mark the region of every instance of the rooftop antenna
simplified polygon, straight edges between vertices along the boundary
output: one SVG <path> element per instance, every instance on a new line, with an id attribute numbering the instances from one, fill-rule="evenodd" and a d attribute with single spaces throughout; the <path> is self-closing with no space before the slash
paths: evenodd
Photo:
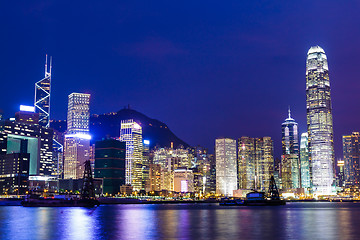
<path id="1" fill-rule="evenodd" d="M 46 57 L 45 68 L 45 78 L 47 75 L 47 61 L 48 57 L 46 53 Z"/>
<path id="2" fill-rule="evenodd" d="M 51 77 L 52 64 L 52 56 L 50 56 L 50 71 L 49 72 Z"/>
<path id="3" fill-rule="evenodd" d="M 289 120 L 291 117 L 291 113 L 290 106 L 288 106 L 288 114 Z"/>

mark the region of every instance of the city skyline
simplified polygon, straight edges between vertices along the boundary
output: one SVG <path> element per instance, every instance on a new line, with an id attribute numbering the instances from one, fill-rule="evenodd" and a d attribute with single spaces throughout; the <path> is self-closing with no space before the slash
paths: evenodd
<path id="1" fill-rule="evenodd" d="M 108 24 L 100 32 L 106 36 L 106 42 L 95 35 L 92 26 L 98 26 L 92 14 L 94 7 L 84 8 L 79 2 L 73 7 L 82 13 L 81 18 L 57 3 L 49 3 L 45 5 L 22 5 L 22 14 L 16 14 L 18 9 L 9 4 L 3 16 L 5 21 L 11 19 L 4 33 L 8 37 L 0 40 L 3 46 L 7 46 L 3 53 L 1 79 L 13 79 L 19 82 L 19 90 L 11 95 L 6 93 L 0 97 L 1 108 L 6 116 L 11 116 L 20 104 L 32 105 L 33 99 L 33 83 L 42 78 L 45 53 L 53 56 L 51 115 L 52 119 L 66 119 L 66 96 L 75 91 L 91 93 L 93 97 L 91 113 L 100 113 L 116 111 L 129 104 L 136 110 L 167 123 L 171 130 L 191 145 L 203 145 L 213 152 L 213 139 L 222 136 L 236 137 L 241 136 L 257 137 L 270 135 L 274 141 L 275 157 L 281 156 L 281 136 L 279 123 L 283 121 L 283 113 L 290 104 L 292 114 L 299 124 L 299 132 L 306 131 L 306 112 L 304 90 L 305 55 L 311 45 L 323 46 L 330 60 L 334 114 L 334 137 L 336 158 L 341 157 L 341 136 L 357 130 L 357 113 L 352 112 L 359 98 L 356 93 L 356 80 L 359 51 L 356 46 L 360 35 L 354 23 L 358 17 L 355 11 L 357 3 L 345 5 L 329 1 L 321 13 L 316 10 L 324 5 L 320 3 L 303 4 L 289 3 L 285 5 L 278 3 L 231 3 L 222 5 L 219 12 L 212 3 L 206 6 L 203 14 L 199 17 L 196 4 L 191 8 L 183 6 L 175 7 L 170 3 L 164 5 L 139 3 L 144 7 L 141 16 L 134 14 L 139 8 L 130 2 L 124 8 L 99 6 L 106 14 L 104 21 Z M 69 32 L 77 41 L 69 41 L 65 37 Z M 77 26 L 88 21 L 83 31 L 79 31 Z M 71 18 L 64 20 L 61 14 L 69 14 Z M 181 16 L 186 15 L 188 20 L 179 20 Z M 217 21 L 213 24 L 214 13 Z M 331 9 L 339 9 L 335 14 Z M 287 22 L 292 23 L 289 30 Z M 99 13 L 97 17 L 105 16 Z"/>

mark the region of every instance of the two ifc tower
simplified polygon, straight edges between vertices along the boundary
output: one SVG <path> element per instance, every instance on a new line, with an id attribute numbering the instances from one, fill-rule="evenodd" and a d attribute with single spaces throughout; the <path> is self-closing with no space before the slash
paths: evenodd
<path id="1" fill-rule="evenodd" d="M 282 125 L 283 139 L 283 155 L 289 155 L 293 163 L 290 171 L 294 172 L 290 178 L 283 179 L 283 184 L 287 184 L 288 188 L 298 188 L 300 181 L 303 188 L 311 188 L 314 195 L 331 195 L 335 193 L 334 178 L 334 153 L 333 130 L 332 108 L 331 103 L 329 73 L 327 58 L 323 49 L 318 46 L 313 46 L 308 50 L 306 64 L 306 98 L 307 120 L 307 135 L 302 136 L 301 143 L 307 148 L 308 154 L 308 163 L 305 163 L 301 158 L 301 182 L 299 175 L 299 164 L 297 163 L 299 155 L 299 148 L 297 124 L 291 117 L 289 112 L 289 116 Z"/>

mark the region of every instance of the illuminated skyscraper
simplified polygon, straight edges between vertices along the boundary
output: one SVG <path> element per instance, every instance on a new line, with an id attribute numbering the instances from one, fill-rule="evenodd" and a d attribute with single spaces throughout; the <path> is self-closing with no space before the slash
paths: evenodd
<path id="1" fill-rule="evenodd" d="M 318 195 L 325 195 L 332 194 L 332 188 L 334 181 L 334 157 L 333 134 L 332 105 L 331 107 L 330 87 L 328 65 L 327 58 L 323 49 L 318 46 L 314 46 L 309 49 L 307 56 L 306 69 L 306 88 L 307 110 L 307 123 L 309 142 L 310 159 L 312 168 L 312 176 L 313 192 Z"/>
<path id="2" fill-rule="evenodd" d="M 239 188 L 242 189 L 254 189 L 255 187 L 255 145 L 254 138 L 244 136 L 238 139 L 238 178 Z"/>
<path id="3" fill-rule="evenodd" d="M 39 115 L 39 124 L 45 127 L 49 127 L 50 125 L 50 102 L 51 82 L 51 78 L 52 60 L 50 56 L 50 65 L 48 69 L 47 60 L 48 58 L 46 54 L 45 73 L 45 77 L 39 81 L 35 83 L 35 98 L 34 102 L 35 110 Z"/>
<path id="4" fill-rule="evenodd" d="M 80 134 L 78 133 L 88 134 L 89 132 L 89 120 L 90 114 L 89 112 L 90 94 L 78 93 L 71 93 L 68 97 L 68 101 L 67 124 L 67 133 L 70 134 Z"/>
<path id="5" fill-rule="evenodd" d="M 89 110 L 90 94 L 77 93 L 73 93 L 68 96 L 68 103 L 67 124 L 68 128 L 65 136 L 64 153 L 64 179 L 78 179 L 83 177 L 84 165 L 85 161 L 89 159 L 90 141 L 91 137 L 89 134 Z"/>
<path id="6" fill-rule="evenodd" d="M 216 194 L 222 194 L 226 196 L 233 196 L 233 190 L 237 190 L 237 165 L 236 140 L 228 138 L 220 138 L 216 140 L 215 144 L 216 162 Z"/>
<path id="7" fill-rule="evenodd" d="M 120 141 L 126 142 L 126 163 L 125 180 L 126 184 L 131 184 L 134 190 L 138 191 L 143 189 L 143 173 L 142 169 L 143 165 L 142 164 L 143 152 L 142 131 L 142 127 L 136 122 L 132 119 L 128 119 L 130 120 L 125 120 L 121 121 L 120 137 Z"/>
<path id="8" fill-rule="evenodd" d="M 288 118 L 286 118 L 284 123 L 282 123 L 282 153 L 283 155 L 288 154 L 298 154 L 299 152 L 299 148 L 298 129 L 298 125 L 295 121 L 291 116 L 290 108 L 289 107 L 288 114 Z"/>
<path id="9" fill-rule="evenodd" d="M 347 185 L 355 185 L 359 186 L 360 182 L 360 146 L 359 139 L 360 141 L 360 136 L 359 132 L 354 132 L 350 135 L 347 135 L 342 137 L 343 141 L 343 151 L 344 169 L 345 181 Z"/>
<path id="10" fill-rule="evenodd" d="M 270 179 L 273 174 L 274 169 L 273 146 L 273 142 L 271 138 L 272 137 L 265 137 L 261 138 L 256 138 L 255 141 L 255 177 L 255 188 L 264 191 L 268 190 L 270 182 Z"/>
<path id="11" fill-rule="evenodd" d="M 290 108 L 289 107 L 288 117 L 282 125 L 282 152 L 281 165 L 281 169 L 282 189 L 300 188 L 300 180 L 299 157 L 299 148 L 298 129 L 298 125 L 293 118 L 291 118 Z"/>
<path id="12" fill-rule="evenodd" d="M 308 139 L 308 134 L 307 132 L 301 134 L 300 147 L 300 151 L 301 179 L 301 187 L 304 188 L 311 188 L 311 165 L 309 159 Z"/>

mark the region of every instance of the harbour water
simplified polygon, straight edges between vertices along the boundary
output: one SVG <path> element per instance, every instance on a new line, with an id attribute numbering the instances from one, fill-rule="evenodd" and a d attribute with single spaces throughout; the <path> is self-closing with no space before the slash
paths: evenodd
<path id="1" fill-rule="evenodd" d="M 11 239 L 23 240 L 34 239 L 155 239 L 359 239 L 360 233 L 360 203 L 309 202 L 307 203 L 289 203 L 285 206 L 253 207 L 223 207 L 216 204 L 190 204 L 108 205 L 104 205 L 94 209 L 80 208 L 68 208 L 64 207 L 54 208 L 45 207 L 41 208 L 27 208 L 19 206 L 8 206 L 0 207 L 0 239 L 4 240 Z"/>

